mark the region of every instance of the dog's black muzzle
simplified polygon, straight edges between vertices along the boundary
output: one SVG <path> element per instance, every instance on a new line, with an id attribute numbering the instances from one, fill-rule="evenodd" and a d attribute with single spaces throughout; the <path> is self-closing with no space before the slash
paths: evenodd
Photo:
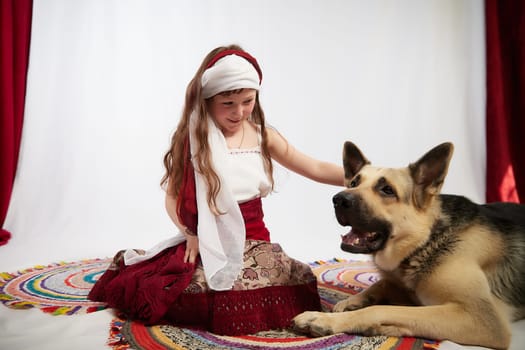
<path id="1" fill-rule="evenodd" d="M 367 206 L 365 200 L 356 192 L 352 192 L 348 190 L 344 190 L 334 195 L 332 199 L 337 220 L 341 226 L 351 226 L 351 231 L 347 234 L 342 236 L 342 241 L 341 248 L 346 251 L 353 253 L 364 254 L 372 253 L 383 248 L 388 238 L 391 228 L 388 222 L 377 217 L 373 214 L 373 210 Z"/>
<path id="2" fill-rule="evenodd" d="M 362 208 L 361 201 L 362 203 L 361 197 L 357 195 L 351 193 L 347 191 L 342 191 L 334 195 L 332 199 L 336 216 L 337 219 L 340 225 L 345 226 L 352 225 L 352 222 L 356 220 L 357 217 L 361 216 Z"/>

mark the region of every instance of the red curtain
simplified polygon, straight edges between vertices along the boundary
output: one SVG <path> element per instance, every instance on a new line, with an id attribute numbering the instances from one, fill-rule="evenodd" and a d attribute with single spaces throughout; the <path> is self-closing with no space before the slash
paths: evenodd
<path id="1" fill-rule="evenodd" d="M 30 36 L 32 12 L 32 0 L 0 0 L 0 227 L 3 227 L 8 208 L 17 166 L 23 119 Z M 0 245 L 5 245 L 12 235 L 2 228 L 0 232 Z"/>
<path id="2" fill-rule="evenodd" d="M 525 155 L 525 118 L 525 2 L 521 0 L 485 0 L 487 76 L 486 135 L 487 153 L 486 196 L 487 202 L 503 201 L 525 202 Z"/>

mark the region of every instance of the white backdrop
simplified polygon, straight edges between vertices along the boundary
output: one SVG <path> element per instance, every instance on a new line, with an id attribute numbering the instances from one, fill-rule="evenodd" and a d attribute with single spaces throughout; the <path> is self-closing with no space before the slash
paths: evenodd
<path id="1" fill-rule="evenodd" d="M 12 200 L 5 226 L 14 235 L 9 244 L 0 248 L 0 271 L 63 260 L 111 256 L 119 249 L 131 247 L 147 248 L 175 232 L 164 208 L 164 194 L 158 184 L 163 173 L 162 158 L 180 114 L 187 83 L 208 51 L 219 45 L 238 43 L 259 59 L 264 74 L 261 98 L 268 120 L 298 148 L 317 158 L 340 163 L 343 141 L 352 139 L 374 164 L 403 167 L 440 142 L 453 141 L 457 147 L 443 191 L 463 194 L 478 202 L 484 199 L 484 105 L 485 101 L 483 0 L 314 1 L 295 0 L 237 1 L 189 1 L 35 0 L 25 121 L 19 166 Z M 346 230 L 336 223 L 330 199 L 340 188 L 314 183 L 284 169 L 277 169 L 277 191 L 265 200 L 266 222 L 272 236 L 290 255 L 305 261 L 349 256 L 339 250 L 340 236 Z"/>

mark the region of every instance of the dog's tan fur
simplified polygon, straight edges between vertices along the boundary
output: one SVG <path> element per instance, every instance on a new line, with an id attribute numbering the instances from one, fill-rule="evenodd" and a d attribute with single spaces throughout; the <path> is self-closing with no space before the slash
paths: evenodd
<path id="1" fill-rule="evenodd" d="M 454 150 L 452 144 L 446 143 L 437 146 L 408 167 L 395 169 L 372 166 L 355 145 L 347 141 L 344 152 L 345 184 L 347 188 L 334 197 L 337 218 L 342 225 L 356 227 L 365 232 L 370 226 L 385 231 L 382 236 L 362 236 L 366 243 L 358 243 L 357 248 L 343 239 L 342 249 L 352 252 L 371 254 L 381 274 L 380 280 L 366 290 L 336 304 L 333 313 L 305 312 L 293 319 L 295 329 L 318 336 L 342 332 L 368 335 L 413 336 L 502 349 L 508 348 L 511 336 L 510 321 L 525 317 L 525 296 L 521 296 L 525 290 L 525 218 L 525 206 L 508 204 L 514 215 L 487 214 L 485 209 L 493 210 L 489 205 L 478 205 L 463 197 L 439 194 Z M 506 208 L 495 210 L 510 211 Z"/>

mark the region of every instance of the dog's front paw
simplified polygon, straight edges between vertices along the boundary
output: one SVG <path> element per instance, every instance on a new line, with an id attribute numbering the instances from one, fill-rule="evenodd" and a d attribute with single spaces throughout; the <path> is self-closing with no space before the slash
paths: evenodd
<path id="1" fill-rule="evenodd" d="M 332 328 L 333 324 L 330 320 L 330 314 L 322 312 L 317 312 L 310 311 L 297 315 L 292 321 L 293 327 L 296 331 L 318 337 L 323 336 L 339 333 L 336 329 Z"/>

